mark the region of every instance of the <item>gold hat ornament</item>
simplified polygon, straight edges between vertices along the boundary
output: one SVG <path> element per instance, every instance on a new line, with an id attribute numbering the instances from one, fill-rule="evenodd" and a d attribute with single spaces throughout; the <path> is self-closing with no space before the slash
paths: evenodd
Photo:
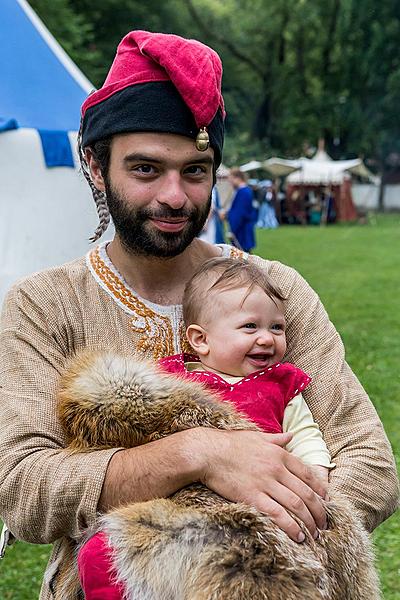
<path id="1" fill-rule="evenodd" d="M 209 135 L 206 127 L 202 127 L 197 135 L 195 144 L 198 151 L 203 151 L 207 150 L 210 144 Z"/>

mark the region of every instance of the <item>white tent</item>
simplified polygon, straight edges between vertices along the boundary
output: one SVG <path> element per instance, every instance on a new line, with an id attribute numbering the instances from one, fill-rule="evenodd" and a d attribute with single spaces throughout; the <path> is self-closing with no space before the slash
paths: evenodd
<path id="1" fill-rule="evenodd" d="M 334 161 L 323 149 L 319 149 L 312 159 L 303 157 L 297 160 L 287 160 L 275 157 L 264 161 L 263 165 L 274 177 L 287 176 L 287 183 L 291 185 L 298 185 L 302 184 L 315 185 L 338 185 L 342 184 L 345 178 L 352 175 L 357 175 L 372 181 L 376 179 L 366 167 L 361 159 L 345 160 Z"/>
<path id="2" fill-rule="evenodd" d="M 244 164 L 239 167 L 241 171 L 245 172 L 252 171 L 260 169 L 264 165 L 259 161 L 253 160 L 249 162 Z"/>
<path id="3" fill-rule="evenodd" d="M 217 170 L 216 175 L 217 179 L 221 179 L 226 178 L 229 176 L 230 170 L 227 166 L 222 163 L 221 163 Z"/>
<path id="4" fill-rule="evenodd" d="M 18 278 L 34 271 L 72 259 L 85 253 L 90 246 L 88 240 L 97 225 L 97 216 L 88 186 L 78 171 L 75 149 L 81 103 L 93 87 L 68 57 L 35 14 L 25 0 L 2 0 L 0 27 L 0 72 L 2 80 L 0 102 L 0 304 L 8 287 Z M 70 164 L 71 166 L 46 166 L 46 162 L 53 164 Z"/>
<path id="5" fill-rule="evenodd" d="M 309 159 L 303 157 L 297 160 L 287 160 L 279 158 L 271 158 L 263 163 L 265 169 L 269 171 L 274 177 L 286 176 L 286 209 L 289 215 L 298 222 L 306 222 L 306 196 L 310 191 L 317 192 L 321 197 L 325 197 L 325 187 L 330 190 L 329 194 L 332 198 L 334 209 L 335 219 L 339 221 L 353 221 L 357 219 L 357 212 L 351 195 L 351 176 L 355 174 L 371 181 L 377 180 L 366 167 L 361 159 L 345 160 L 334 161 L 325 151 L 321 140 L 319 148 L 313 158 Z"/>

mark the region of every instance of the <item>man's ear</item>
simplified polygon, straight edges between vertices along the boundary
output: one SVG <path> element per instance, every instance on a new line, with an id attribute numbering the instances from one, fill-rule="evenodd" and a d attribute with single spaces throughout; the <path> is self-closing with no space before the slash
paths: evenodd
<path id="1" fill-rule="evenodd" d="M 191 346 L 196 353 L 201 357 L 207 356 L 209 352 L 209 348 L 207 340 L 207 335 L 205 330 L 200 326 L 195 324 L 191 324 L 186 331 L 186 336 Z"/>
<path id="2" fill-rule="evenodd" d="M 84 152 L 85 156 L 91 175 L 92 180 L 96 188 L 100 191 L 105 191 L 105 186 L 104 181 L 98 161 L 94 157 L 91 148 L 85 148 Z"/>

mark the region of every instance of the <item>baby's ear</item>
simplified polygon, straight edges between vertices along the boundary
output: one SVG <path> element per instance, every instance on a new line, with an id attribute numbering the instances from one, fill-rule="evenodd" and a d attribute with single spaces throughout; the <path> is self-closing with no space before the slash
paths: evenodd
<path id="1" fill-rule="evenodd" d="M 207 335 L 205 330 L 201 326 L 194 324 L 190 324 L 186 331 L 186 336 L 190 345 L 193 349 L 200 357 L 205 356 L 209 353 L 209 348 L 207 340 Z"/>

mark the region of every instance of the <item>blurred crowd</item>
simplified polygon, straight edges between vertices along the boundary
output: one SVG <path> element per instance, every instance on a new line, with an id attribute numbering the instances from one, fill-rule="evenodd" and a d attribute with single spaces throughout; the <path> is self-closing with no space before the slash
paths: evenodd
<path id="1" fill-rule="evenodd" d="M 330 187 L 307 189 L 291 186 L 284 191 L 281 180 L 257 179 L 247 178 L 246 174 L 238 168 L 231 168 L 227 177 L 218 180 L 212 191 L 212 204 L 209 218 L 200 237 L 212 243 L 221 243 L 228 242 L 249 253 L 255 246 L 255 228 L 275 229 L 281 224 L 319 225 L 335 222 L 336 218 L 334 193 Z"/>

